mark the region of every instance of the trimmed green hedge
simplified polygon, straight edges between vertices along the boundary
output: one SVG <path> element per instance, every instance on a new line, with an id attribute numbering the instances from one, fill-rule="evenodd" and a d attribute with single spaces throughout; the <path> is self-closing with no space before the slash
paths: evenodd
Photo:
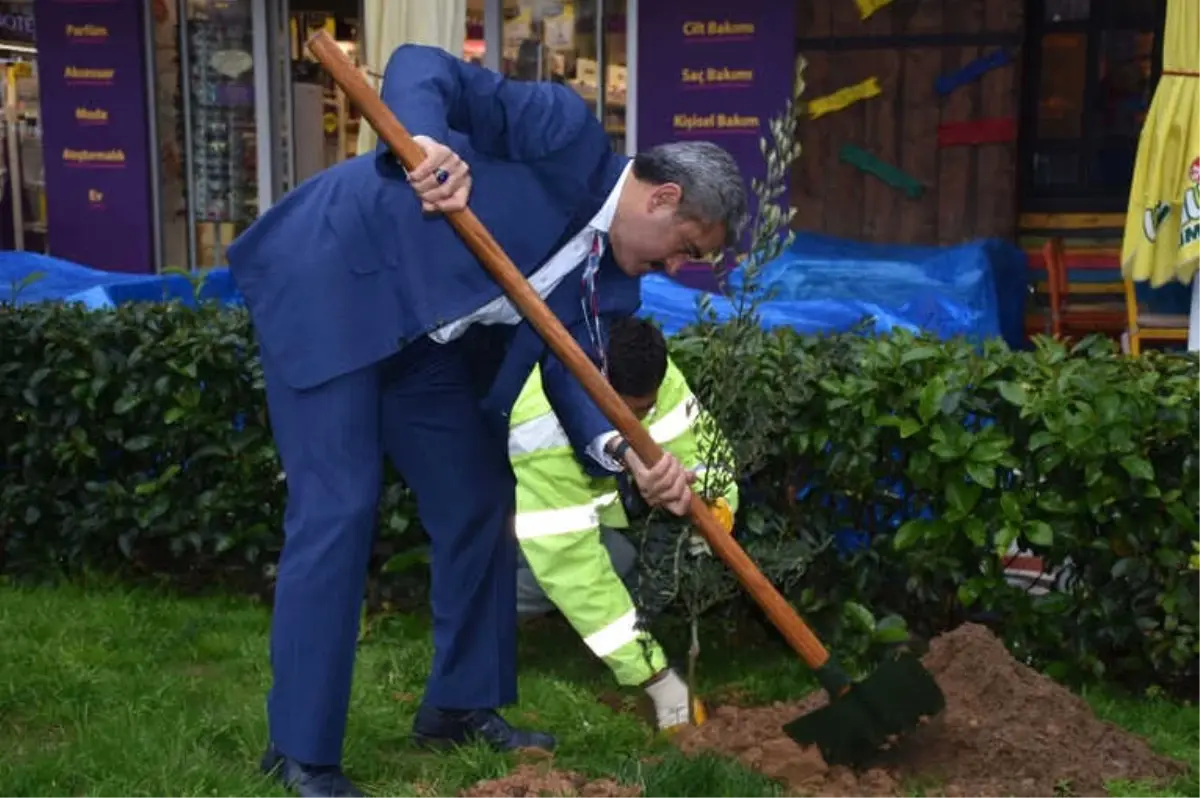
<path id="1" fill-rule="evenodd" d="M 789 527 L 825 535 L 847 529 L 866 531 L 870 547 L 830 558 L 806 582 L 807 605 L 856 601 L 879 612 L 898 612 L 918 634 L 933 635 L 970 617 L 998 622 L 1014 648 L 1064 677 L 1101 676 L 1195 693 L 1197 673 L 1197 571 L 1188 561 L 1197 544 L 1200 489 L 1197 358 L 1153 351 L 1139 358 L 1124 357 L 1105 340 L 1093 339 L 1074 347 L 1040 338 L 1032 351 L 1013 352 L 998 343 L 978 349 L 964 341 L 942 343 L 911 336 L 804 338 L 787 331 L 762 335 L 753 392 L 784 421 L 770 438 L 778 444 L 752 482 L 775 498 L 774 508 L 790 518 Z M 1042 558 L 1047 569 L 1060 572 L 1059 589 L 1041 597 L 1006 582 L 1003 558 L 1013 544 Z M 702 330 L 680 340 L 676 355 L 686 372 L 707 351 Z"/>
<path id="2" fill-rule="evenodd" d="M 969 617 L 993 620 L 1017 651 L 1065 676 L 1104 676 L 1140 685 L 1194 691 L 1197 677 L 1197 573 L 1189 563 L 1198 536 L 1198 374 L 1196 357 L 1154 353 L 1128 359 L 1098 340 L 1071 348 L 1044 340 L 1027 353 L 907 335 L 807 337 L 779 330 L 757 336 L 747 385 L 755 418 L 772 444 L 747 477 L 739 526 L 744 543 L 804 611 L 828 626 L 850 605 L 871 610 L 861 621 L 898 612 L 919 635 L 932 635 Z M 265 414 L 259 366 L 245 311 L 174 304 L 133 304 L 99 313 L 65 305 L 0 306 L 0 573 L 19 579 L 96 569 L 157 576 L 190 586 L 229 581 L 251 588 L 268 584 L 278 550 L 284 489 Z M 389 472 L 376 563 L 399 570 L 421 561 L 422 536 L 409 495 Z M 1063 571 L 1059 590 L 1040 597 L 1005 582 L 1002 556 L 1013 543 Z M 673 340 L 675 358 L 689 375 L 712 350 L 711 328 L 700 326 Z M 864 534 L 865 547 L 850 551 L 843 544 L 854 530 Z M 702 398 L 717 386 L 698 376 L 694 388 Z"/>

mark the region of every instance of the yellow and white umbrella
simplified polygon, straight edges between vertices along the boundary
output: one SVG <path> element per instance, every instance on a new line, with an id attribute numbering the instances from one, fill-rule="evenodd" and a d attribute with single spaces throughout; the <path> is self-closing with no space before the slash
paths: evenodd
<path id="1" fill-rule="evenodd" d="M 1200 4 L 1195 0 L 1168 0 L 1164 32 L 1162 73 L 1140 135 L 1124 233 L 1122 257 L 1123 275 L 1137 282 L 1148 282 L 1156 288 L 1173 281 L 1190 284 L 1200 262 L 1200 77 Z"/>

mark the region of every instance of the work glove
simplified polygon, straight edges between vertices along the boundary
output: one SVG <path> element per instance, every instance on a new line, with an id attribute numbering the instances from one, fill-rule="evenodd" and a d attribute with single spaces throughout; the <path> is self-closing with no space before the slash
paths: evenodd
<path id="1" fill-rule="evenodd" d="M 734 515 L 727 501 L 723 497 L 719 497 L 705 502 L 725 534 L 731 534 L 734 523 Z M 691 555 L 695 557 L 712 555 L 711 547 L 698 532 L 694 532 L 689 535 L 688 550 Z"/>
<path id="2" fill-rule="evenodd" d="M 700 700 L 692 695 L 688 686 L 673 668 L 667 668 L 646 685 L 645 690 L 655 707 L 656 725 L 660 731 L 672 731 L 692 723 L 694 718 L 695 726 L 704 723 L 706 719 L 706 711 Z"/>

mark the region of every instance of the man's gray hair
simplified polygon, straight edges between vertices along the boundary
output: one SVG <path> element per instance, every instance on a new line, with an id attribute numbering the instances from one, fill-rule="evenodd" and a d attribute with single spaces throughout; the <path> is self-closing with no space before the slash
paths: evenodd
<path id="1" fill-rule="evenodd" d="M 726 245 L 731 246 L 739 239 L 747 218 L 747 190 L 736 161 L 725 149 L 709 141 L 682 141 L 662 144 L 636 154 L 633 163 L 633 173 L 639 179 L 654 185 L 677 183 L 682 190 L 679 214 L 708 224 L 721 223 L 726 227 Z"/>

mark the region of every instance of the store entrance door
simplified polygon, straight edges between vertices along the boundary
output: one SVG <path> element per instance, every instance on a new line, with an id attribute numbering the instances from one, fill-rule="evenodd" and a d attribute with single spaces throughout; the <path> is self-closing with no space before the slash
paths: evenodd
<path id="1" fill-rule="evenodd" d="M 287 104 L 285 117 L 287 124 L 278 131 L 286 139 L 289 158 L 289 189 L 317 173 L 356 154 L 360 115 L 304 46 L 308 38 L 320 29 L 329 33 L 356 65 L 360 63 L 362 0 L 278 0 L 283 9 L 286 26 L 281 52 L 286 58 L 283 101 Z"/>
<path id="2" fill-rule="evenodd" d="M 46 253 L 46 208 L 36 66 L 32 55 L 0 52 L 0 94 L 2 98 L 3 120 L 0 126 L 0 249 Z"/>

